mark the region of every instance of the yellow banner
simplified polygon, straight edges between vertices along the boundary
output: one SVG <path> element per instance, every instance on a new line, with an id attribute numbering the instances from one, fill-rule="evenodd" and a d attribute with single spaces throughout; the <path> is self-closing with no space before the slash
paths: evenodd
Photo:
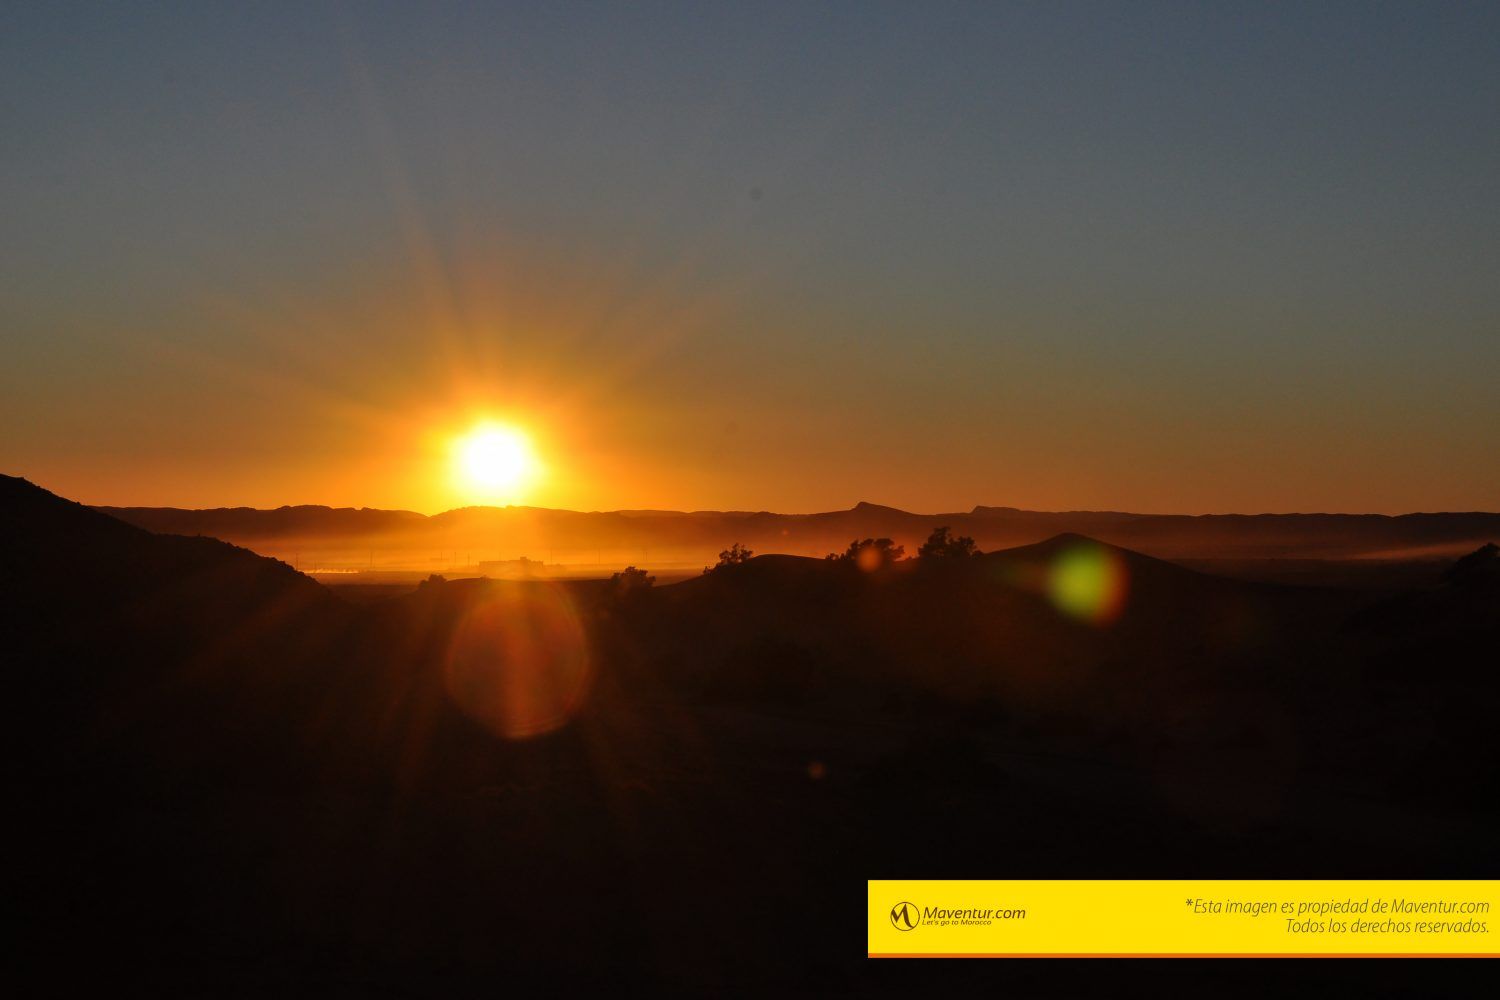
<path id="1" fill-rule="evenodd" d="M 1500 904 L 1500 880 L 872 880 L 868 882 L 868 952 L 871 957 L 1158 957 L 1406 956 L 1493 957 L 1500 954 L 1496 907 Z"/>

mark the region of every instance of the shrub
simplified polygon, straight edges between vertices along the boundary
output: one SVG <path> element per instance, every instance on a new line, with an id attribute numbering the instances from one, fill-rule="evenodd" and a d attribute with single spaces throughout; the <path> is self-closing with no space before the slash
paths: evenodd
<path id="1" fill-rule="evenodd" d="M 952 536 L 947 525 L 934 529 L 926 541 L 918 550 L 918 558 L 923 560 L 938 559 L 962 559 L 982 554 L 977 548 L 973 539 L 967 536 Z"/>

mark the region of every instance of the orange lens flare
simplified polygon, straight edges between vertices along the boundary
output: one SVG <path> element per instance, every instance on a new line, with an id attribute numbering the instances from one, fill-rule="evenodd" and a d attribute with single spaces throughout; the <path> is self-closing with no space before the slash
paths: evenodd
<path id="1" fill-rule="evenodd" d="M 464 712 L 504 739 L 523 739 L 556 730 L 573 717 L 585 701 L 594 676 L 582 624 L 565 592 L 555 585 L 529 584 L 499 584 L 466 614 L 452 636 L 444 669 L 447 693 Z"/>

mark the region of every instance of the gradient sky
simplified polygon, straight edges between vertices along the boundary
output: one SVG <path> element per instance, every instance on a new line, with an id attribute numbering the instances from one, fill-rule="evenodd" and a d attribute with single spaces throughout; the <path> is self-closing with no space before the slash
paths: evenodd
<path id="1" fill-rule="evenodd" d="M 195 4 L 5 4 L 0 19 L 0 468 L 85 502 L 198 506 L 320 503 L 439 510 L 477 499 L 453 488 L 446 471 L 448 439 L 484 415 L 529 427 L 550 471 L 527 501 L 548 506 L 825 510 L 868 500 L 933 512 L 984 504 L 1186 512 L 1500 510 L 1500 3 L 903 4 Z"/>

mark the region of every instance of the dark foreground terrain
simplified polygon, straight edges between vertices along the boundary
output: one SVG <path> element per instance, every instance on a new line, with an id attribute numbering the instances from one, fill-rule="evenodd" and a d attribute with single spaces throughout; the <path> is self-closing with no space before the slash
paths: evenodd
<path id="1" fill-rule="evenodd" d="M 1493 877 L 1500 596 L 1493 558 L 1476 557 L 1444 582 L 1397 594 L 1220 579 L 1075 536 L 967 559 L 905 561 L 867 573 L 848 563 L 770 555 L 668 587 L 433 580 L 407 596 L 349 603 L 283 565 L 213 539 L 155 535 L 7 477 L 0 480 L 0 645 L 12 684 L 7 729 L 16 831 L 6 895 L 22 918 L 13 964 L 60 994 L 87 976 L 193 994 L 518 992 L 639 983 L 698 993 L 929 993 L 936 978 L 1018 995 L 1091 990 L 1150 965 L 872 962 L 864 958 L 865 879 L 875 877 Z M 1060 609 L 1044 583 L 1061 560 L 1084 551 L 1125 581 L 1111 608 Z M 1185 963 L 1155 974 L 1230 992 L 1246 983 L 1238 963 Z M 1298 984 L 1334 983 L 1339 964 L 1299 963 Z M 1413 975 L 1385 962 L 1374 987 L 1409 989 Z"/>

